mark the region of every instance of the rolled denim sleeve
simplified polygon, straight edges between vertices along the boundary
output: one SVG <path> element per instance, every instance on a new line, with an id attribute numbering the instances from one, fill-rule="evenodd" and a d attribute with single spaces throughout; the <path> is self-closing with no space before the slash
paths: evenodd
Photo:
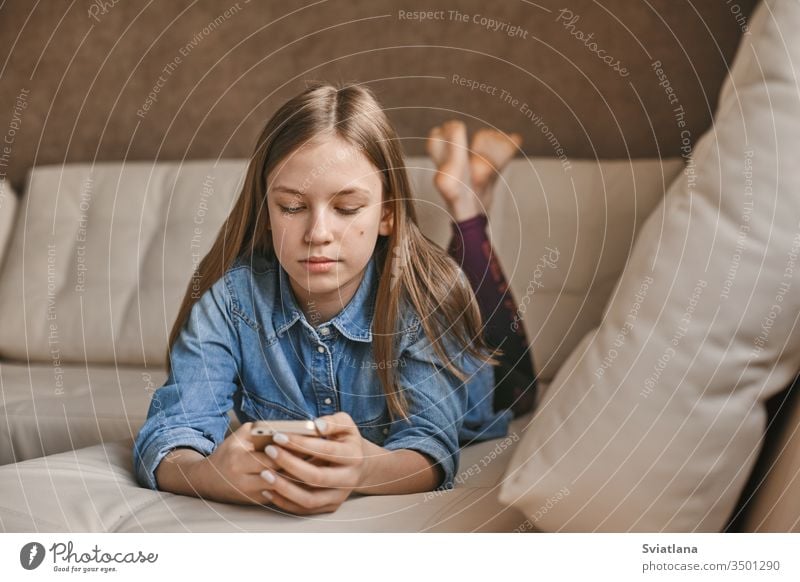
<path id="1" fill-rule="evenodd" d="M 170 351 L 171 370 L 166 383 L 155 391 L 149 407 L 148 416 L 134 443 L 133 461 L 137 479 L 142 486 L 157 490 L 155 472 L 159 464 L 169 451 L 177 447 L 190 447 L 205 455 L 212 453 L 224 438 L 229 424 L 227 413 L 232 408 L 240 360 L 235 325 L 231 315 L 230 297 L 223 277 L 202 296 L 193 307 L 188 318 Z"/>
<path id="2" fill-rule="evenodd" d="M 445 350 L 457 367 L 466 373 L 467 379 L 463 382 L 447 369 L 435 353 L 432 344 L 422 332 L 421 337 L 402 352 L 397 371 L 399 388 L 406 397 L 409 407 L 409 419 L 399 419 L 392 423 L 389 434 L 383 445 L 386 450 L 411 449 L 428 455 L 444 470 L 444 478 L 438 489 L 452 489 L 459 461 L 460 443 L 463 437 L 465 419 L 470 422 L 469 433 L 475 432 L 477 426 L 482 426 L 487 420 L 497 417 L 491 411 L 491 393 L 493 386 L 493 370 L 491 366 L 482 362 L 451 345 Z M 495 422 L 495 431 L 500 437 L 507 432 L 507 422 L 504 416 Z M 488 400 L 480 395 L 488 395 Z"/>

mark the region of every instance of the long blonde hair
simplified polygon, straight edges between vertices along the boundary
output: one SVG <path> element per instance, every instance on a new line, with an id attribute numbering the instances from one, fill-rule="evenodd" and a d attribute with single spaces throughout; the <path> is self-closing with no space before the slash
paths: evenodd
<path id="1" fill-rule="evenodd" d="M 219 280 L 238 257 L 251 258 L 255 252 L 268 256 L 274 251 L 268 227 L 267 178 L 276 165 L 303 144 L 325 133 L 337 135 L 359 149 L 381 173 L 384 203 L 393 206 L 393 232 L 376 246 L 381 271 L 374 313 L 381 315 L 373 319 L 373 354 L 378 374 L 392 416 L 408 417 L 408 405 L 403 393 L 395 388 L 395 376 L 391 362 L 396 361 L 393 339 L 398 331 L 399 314 L 406 301 L 417 312 L 425 334 L 445 367 L 463 382 L 468 378 L 451 361 L 442 344 L 446 337 L 485 365 L 496 365 L 497 349 L 491 355 L 482 337 L 481 316 L 473 291 L 458 265 L 437 245 L 425 236 L 418 227 L 416 211 L 399 141 L 394 129 L 372 93 L 366 88 L 356 85 L 335 86 L 328 84 L 315 84 L 284 104 L 266 124 L 258 139 L 239 198 L 208 253 L 199 264 L 180 307 L 169 337 L 169 350 L 173 346 L 197 299 Z"/>

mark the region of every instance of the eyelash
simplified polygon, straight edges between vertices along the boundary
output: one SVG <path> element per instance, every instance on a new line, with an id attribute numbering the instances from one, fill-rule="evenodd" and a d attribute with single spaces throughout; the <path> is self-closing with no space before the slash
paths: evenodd
<path id="1" fill-rule="evenodd" d="M 300 206 L 296 207 L 287 207 L 278 205 L 280 209 L 283 214 L 292 215 L 299 213 L 304 207 Z M 353 215 L 360 211 L 361 207 L 351 209 L 337 209 L 338 212 L 343 215 Z"/>

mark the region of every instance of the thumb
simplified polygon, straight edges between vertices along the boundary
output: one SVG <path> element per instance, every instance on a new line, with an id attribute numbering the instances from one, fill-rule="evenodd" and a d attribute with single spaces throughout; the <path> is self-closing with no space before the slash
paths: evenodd
<path id="1" fill-rule="evenodd" d="M 336 434 L 353 432 L 358 430 L 353 420 L 347 412 L 338 412 L 334 414 L 318 417 L 314 422 L 319 434 L 324 437 L 336 435 Z"/>
<path id="2" fill-rule="evenodd" d="M 252 421 L 244 423 L 230 435 L 233 440 L 246 447 L 249 443 L 252 447 L 252 444 L 250 433 L 253 425 Z"/>
<path id="3" fill-rule="evenodd" d="M 235 430 L 233 434 L 241 436 L 244 435 L 249 435 L 251 429 L 253 425 L 253 422 L 247 422 L 242 424 L 239 428 Z"/>

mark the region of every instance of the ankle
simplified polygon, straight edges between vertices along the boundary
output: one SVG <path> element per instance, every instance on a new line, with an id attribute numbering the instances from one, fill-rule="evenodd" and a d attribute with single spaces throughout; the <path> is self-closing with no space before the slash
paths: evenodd
<path id="1" fill-rule="evenodd" d="M 463 222 L 469 220 L 478 216 L 486 214 L 486 209 L 480 204 L 475 196 L 472 195 L 455 203 L 451 204 L 449 209 L 452 220 L 457 223 Z"/>
<path id="2" fill-rule="evenodd" d="M 473 183 L 474 191 L 478 198 L 482 200 L 488 199 L 488 195 L 492 192 L 495 184 L 495 179 L 491 178 L 481 183 Z"/>
<path id="3" fill-rule="evenodd" d="M 456 236 L 475 229 L 483 229 L 485 230 L 488 224 L 488 216 L 484 213 L 479 213 L 473 217 L 462 221 L 455 221 L 451 222 L 452 228 Z"/>

